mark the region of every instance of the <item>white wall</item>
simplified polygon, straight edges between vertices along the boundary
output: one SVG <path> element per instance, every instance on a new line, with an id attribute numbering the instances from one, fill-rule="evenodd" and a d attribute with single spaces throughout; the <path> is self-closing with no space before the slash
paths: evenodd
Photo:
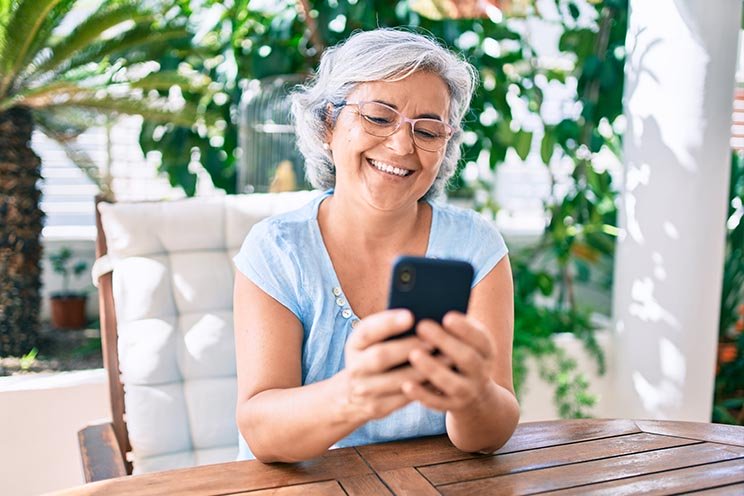
<path id="1" fill-rule="evenodd" d="M 111 417 L 104 369 L 93 370 L 45 375 L 14 376 L 0 378 L 0 494 L 11 496 L 36 495 L 85 483 L 84 479 L 76 432 L 89 423 Z"/>
<path id="2" fill-rule="evenodd" d="M 616 320 L 616 414 L 621 417 L 709 421 L 712 407 L 725 235 L 726 205 L 730 168 L 730 146 L 735 70 L 742 9 L 741 0 L 718 0 L 706 3 L 693 0 L 631 0 L 627 46 L 625 111 L 628 125 L 624 140 L 625 180 L 620 211 L 620 224 L 623 229 L 616 256 L 613 316 Z"/>
<path id="3" fill-rule="evenodd" d="M 613 369 L 612 336 L 610 330 L 602 330 L 597 332 L 596 336 L 598 343 L 604 352 L 606 360 L 606 373 L 600 377 L 595 359 L 586 352 L 581 342 L 572 335 L 567 333 L 556 335 L 554 339 L 557 345 L 565 351 L 568 357 L 576 361 L 577 365 L 577 371 L 581 372 L 589 382 L 589 392 L 597 397 L 597 402 L 594 407 L 588 410 L 589 414 L 596 418 L 615 418 L 612 399 Z M 546 384 L 539 376 L 537 364 L 535 358 L 528 358 L 528 365 L 529 372 L 523 387 L 524 391 L 520 403 L 520 422 L 528 422 L 559 419 L 558 412 L 553 399 L 554 387 Z"/>

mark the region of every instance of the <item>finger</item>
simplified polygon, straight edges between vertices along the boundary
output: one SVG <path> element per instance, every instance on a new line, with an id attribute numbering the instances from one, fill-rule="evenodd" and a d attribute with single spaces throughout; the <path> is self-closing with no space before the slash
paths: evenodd
<path id="1" fill-rule="evenodd" d="M 428 381 L 434 387 L 442 392 L 447 396 L 467 396 L 470 390 L 469 381 L 460 374 L 453 371 L 435 358 L 419 350 L 413 350 L 409 357 L 412 367 L 419 371 Z"/>
<path id="2" fill-rule="evenodd" d="M 417 327 L 417 334 L 422 340 L 427 342 L 438 349 L 446 356 L 450 358 L 458 370 L 468 375 L 476 374 L 483 368 L 484 358 L 475 348 L 449 333 L 442 327 L 432 321 L 422 321 Z"/>
<path id="3" fill-rule="evenodd" d="M 399 391 L 398 393 L 375 399 L 374 401 L 366 401 L 361 407 L 366 418 L 373 419 L 382 418 L 410 403 L 412 400 L 406 395 Z"/>
<path id="4" fill-rule="evenodd" d="M 409 365 L 405 367 L 386 373 L 367 377 L 363 379 L 355 381 L 351 386 L 350 394 L 354 397 L 367 398 L 378 397 L 401 392 L 401 384 L 409 381 L 416 382 L 422 382 L 426 379 L 420 372 Z"/>
<path id="5" fill-rule="evenodd" d="M 445 411 L 450 410 L 450 400 L 441 393 L 414 382 L 405 382 L 401 388 L 406 397 L 413 401 L 417 401 L 428 408 L 439 411 Z"/>
<path id="6" fill-rule="evenodd" d="M 444 316 L 443 323 L 443 327 L 449 332 L 479 351 L 485 358 L 489 358 L 494 352 L 494 338 L 485 326 L 475 319 L 459 312 L 453 311 Z"/>
<path id="7" fill-rule="evenodd" d="M 431 350 L 430 345 L 426 344 L 419 337 L 413 336 L 387 342 L 379 343 L 369 347 L 361 352 L 357 361 L 354 366 L 353 373 L 362 375 L 377 374 L 385 372 L 395 367 L 407 363 L 409 354 L 412 350 L 416 349 Z"/>
<path id="8" fill-rule="evenodd" d="M 349 337 L 348 344 L 357 350 L 362 350 L 374 344 L 396 335 L 400 334 L 412 328 L 414 321 L 413 316 L 409 310 L 403 309 L 398 309 L 380 312 L 373 314 L 361 320 L 357 328 Z"/>

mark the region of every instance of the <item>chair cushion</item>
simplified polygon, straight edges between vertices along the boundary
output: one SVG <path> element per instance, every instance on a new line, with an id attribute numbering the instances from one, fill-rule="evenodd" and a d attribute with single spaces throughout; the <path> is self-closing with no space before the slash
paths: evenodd
<path id="1" fill-rule="evenodd" d="M 121 379 L 124 386 L 126 415 L 135 473 L 230 461 L 236 457 L 238 433 L 235 421 L 236 386 L 232 312 L 232 295 L 234 268 L 231 261 L 251 227 L 263 218 L 297 208 L 311 200 L 317 191 L 196 198 L 166 202 L 98 204 L 113 271 L 113 290 L 119 337 L 118 346 Z"/>

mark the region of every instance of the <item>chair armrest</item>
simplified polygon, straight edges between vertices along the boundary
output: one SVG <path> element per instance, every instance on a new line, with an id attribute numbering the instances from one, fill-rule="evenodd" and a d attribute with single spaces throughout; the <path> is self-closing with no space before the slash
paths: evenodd
<path id="1" fill-rule="evenodd" d="M 111 422 L 106 422 L 87 426 L 78 432 L 78 437 L 85 478 L 86 482 L 91 482 L 128 475 Z"/>

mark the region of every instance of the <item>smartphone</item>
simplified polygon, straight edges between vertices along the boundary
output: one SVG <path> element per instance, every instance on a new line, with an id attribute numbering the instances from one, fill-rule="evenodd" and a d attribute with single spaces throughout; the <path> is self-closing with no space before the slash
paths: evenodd
<path id="1" fill-rule="evenodd" d="M 406 256 L 401 256 L 393 264 L 388 309 L 404 308 L 409 309 L 414 315 L 414 326 L 404 333 L 395 336 L 391 339 L 404 337 L 415 334 L 415 324 L 424 319 L 430 319 L 441 323 L 445 314 L 453 310 L 466 313 L 474 274 L 473 266 L 465 261 Z"/>

